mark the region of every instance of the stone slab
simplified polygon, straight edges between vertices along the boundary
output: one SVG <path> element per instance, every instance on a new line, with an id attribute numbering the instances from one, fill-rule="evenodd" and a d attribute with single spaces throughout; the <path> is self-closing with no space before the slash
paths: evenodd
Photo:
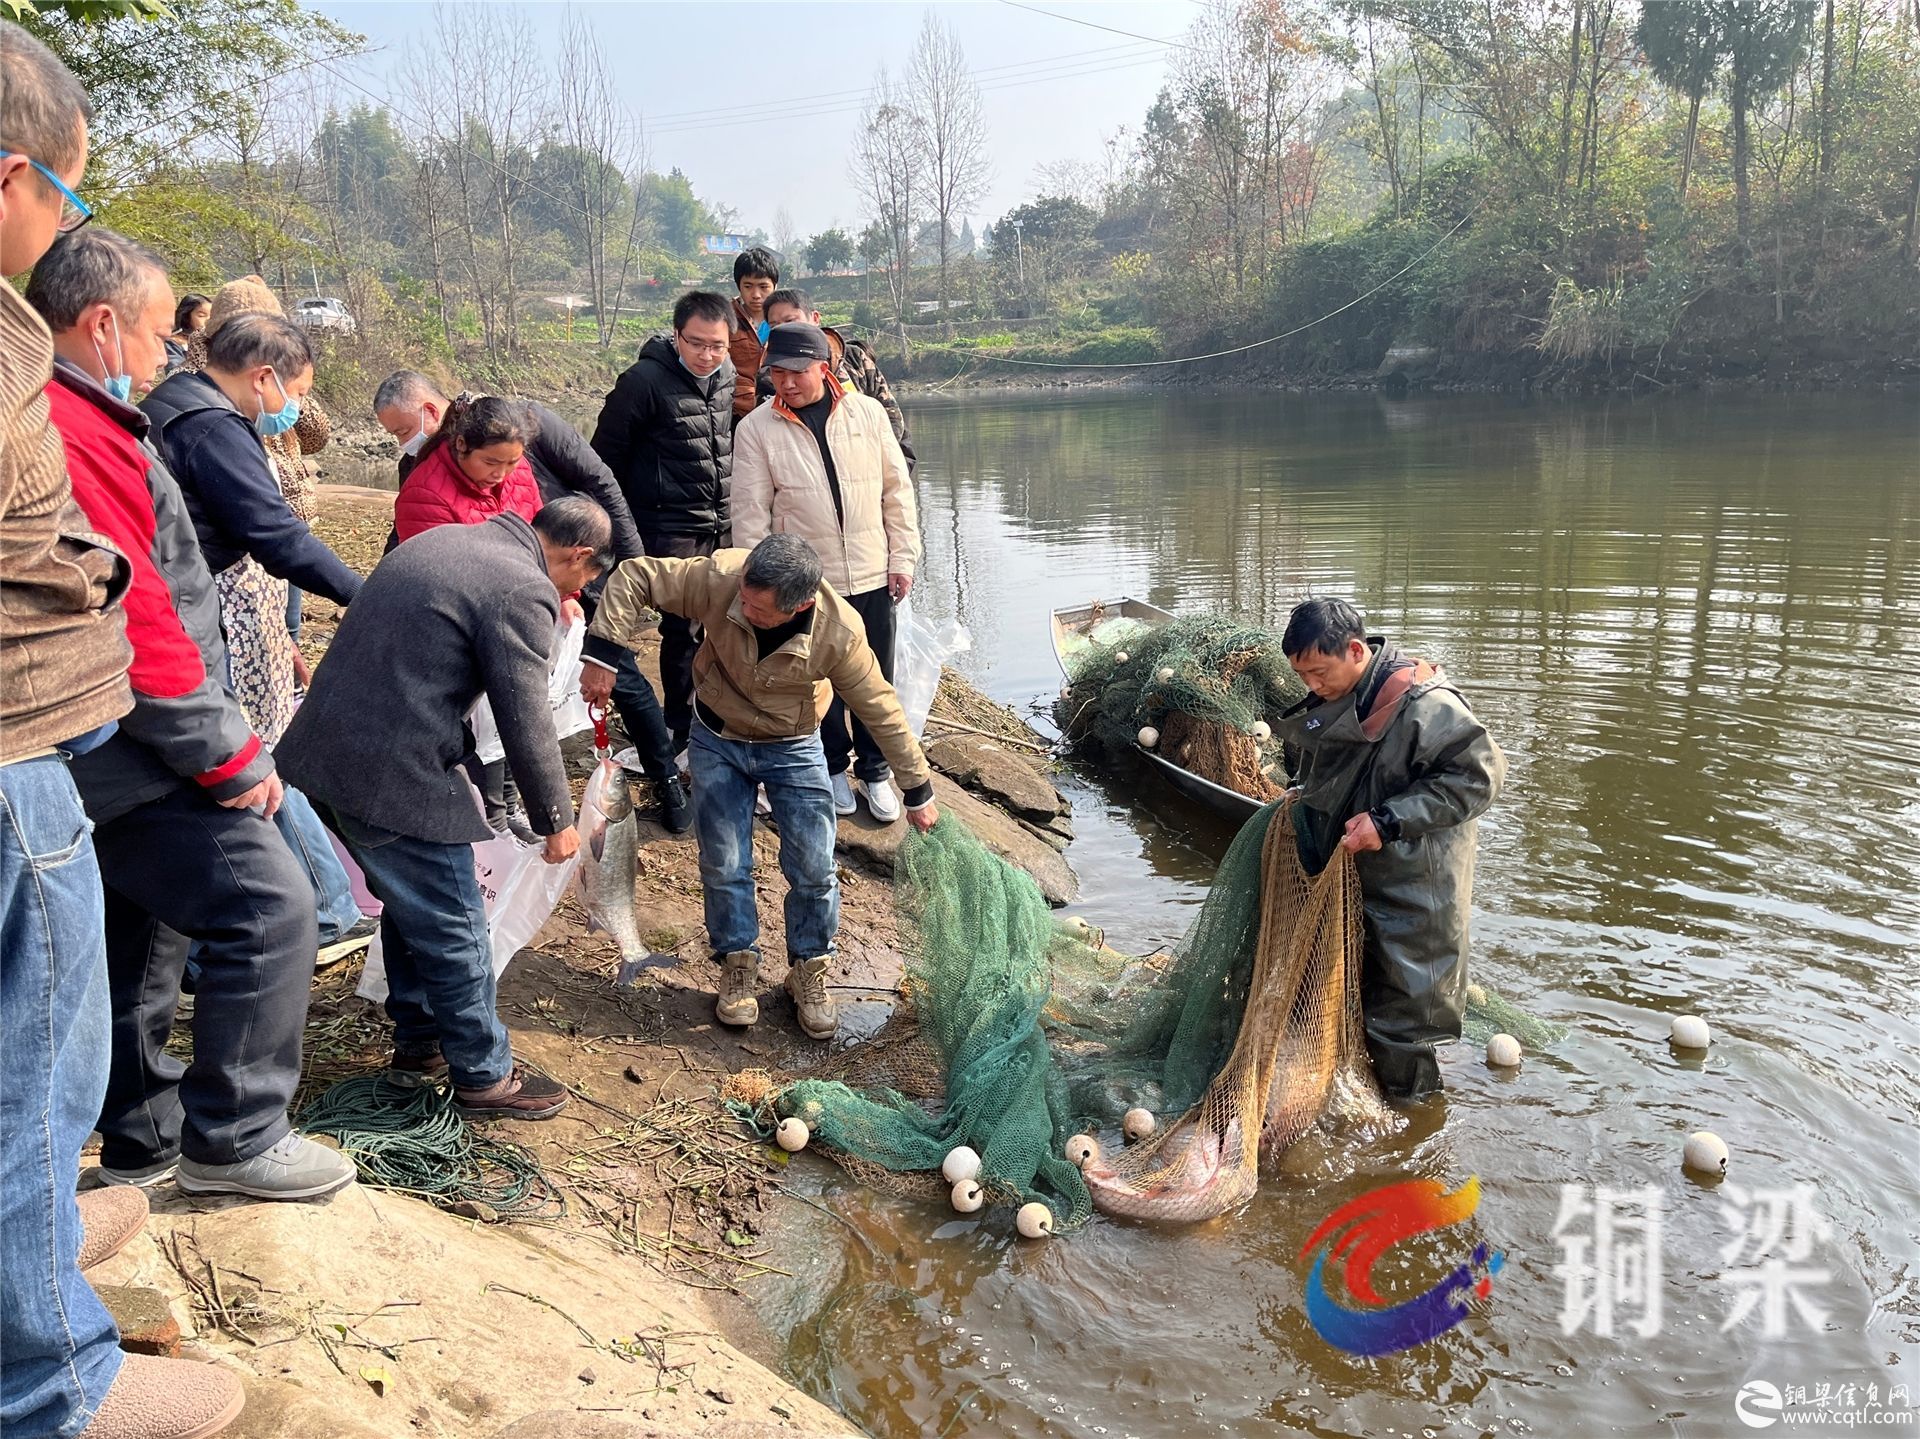
<path id="1" fill-rule="evenodd" d="M 930 764 L 950 778 L 1022 818 L 1041 824 L 1068 810 L 1068 802 L 1030 760 L 985 737 L 966 734 L 944 734 L 930 741 L 924 749 Z"/>
<path id="2" fill-rule="evenodd" d="M 175 1357 L 182 1340 L 182 1331 L 166 1297 L 155 1289 L 134 1285 L 95 1284 L 95 1290 L 108 1310 L 120 1332 L 120 1347 L 128 1352 L 163 1357 Z"/>

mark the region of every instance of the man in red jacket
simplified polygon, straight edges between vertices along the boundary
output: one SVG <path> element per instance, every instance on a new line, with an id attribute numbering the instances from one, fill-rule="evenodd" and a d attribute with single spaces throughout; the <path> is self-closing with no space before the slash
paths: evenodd
<path id="1" fill-rule="evenodd" d="M 292 1132 L 287 1108 L 299 1077 L 302 1033 L 317 939 L 312 889 L 270 818 L 283 798 L 273 759 L 227 689 L 217 596 L 181 491 L 145 442 L 146 416 L 130 403 L 133 390 L 151 385 L 163 361 L 174 301 L 161 260 L 144 247 L 96 226 L 64 237 L 36 267 L 26 296 L 54 332 L 55 372 L 48 394 L 53 422 L 63 437 L 75 496 L 91 523 L 128 556 L 134 572 L 126 607 L 134 707 L 111 738 L 71 763 L 91 820 L 106 892 L 106 941 L 113 1010 L 113 1052 L 100 1122 L 102 1172 L 110 1182 L 146 1187 L 172 1176 L 183 1191 L 293 1200 L 327 1194 L 353 1181 L 353 1162 Z M 190 940 L 200 944 L 193 1061 L 187 1067 L 165 1052 Z"/>

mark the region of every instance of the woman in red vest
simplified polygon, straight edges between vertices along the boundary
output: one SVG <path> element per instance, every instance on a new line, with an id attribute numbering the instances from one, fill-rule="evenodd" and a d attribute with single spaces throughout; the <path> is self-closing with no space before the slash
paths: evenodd
<path id="1" fill-rule="evenodd" d="M 476 524 L 510 511 L 531 522 L 542 502 L 537 482 L 525 455 L 526 446 L 538 433 L 538 422 L 529 405 L 502 397 L 462 395 L 454 400 L 402 486 L 395 503 L 394 524 L 396 538 L 401 543 L 426 530 L 444 524 Z"/>

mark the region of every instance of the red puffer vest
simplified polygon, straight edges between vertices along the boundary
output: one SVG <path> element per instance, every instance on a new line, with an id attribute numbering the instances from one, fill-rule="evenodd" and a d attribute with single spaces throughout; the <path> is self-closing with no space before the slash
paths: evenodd
<path id="1" fill-rule="evenodd" d="M 426 530 L 445 524 L 474 525 L 504 513 L 515 513 L 530 522 L 541 507 L 541 496 L 533 471 L 524 456 L 499 486 L 478 486 L 457 467 L 449 443 L 441 443 L 409 473 L 395 501 L 394 529 L 401 543 Z"/>

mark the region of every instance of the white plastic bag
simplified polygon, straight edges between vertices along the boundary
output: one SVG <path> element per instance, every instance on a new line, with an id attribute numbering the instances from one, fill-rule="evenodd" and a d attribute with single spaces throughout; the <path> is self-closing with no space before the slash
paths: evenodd
<path id="1" fill-rule="evenodd" d="M 553 866 L 543 860 L 544 843 L 524 845 L 509 832 L 472 845 L 477 876 L 487 917 L 493 974 L 497 980 L 514 956 L 531 941 L 551 915 L 577 868 L 578 856 Z M 388 992 L 381 941 L 377 934 L 368 951 L 363 975 L 355 993 L 370 1000 L 383 1001 Z"/>
<path id="2" fill-rule="evenodd" d="M 972 647 L 970 633 L 955 619 L 938 628 L 918 618 L 909 599 L 900 601 L 895 613 L 894 687 L 908 723 L 917 738 L 922 732 L 932 708 L 942 668 L 948 660 Z"/>
<path id="3" fill-rule="evenodd" d="M 556 736 L 561 738 L 590 729 L 592 721 L 585 701 L 579 692 L 583 665 L 581 658 L 587 628 L 585 619 L 581 618 L 560 632 L 549 678 L 549 696 L 554 715 Z"/>
<path id="4" fill-rule="evenodd" d="M 549 700 L 553 713 L 556 737 L 563 738 L 590 728 L 591 720 L 579 691 L 582 663 L 581 656 L 586 630 L 584 618 L 568 626 L 556 627 L 555 647 L 549 674 Z M 474 735 L 476 754 L 482 763 L 491 764 L 504 758 L 505 754 L 488 699 L 483 695 L 469 715 L 469 723 Z"/>

